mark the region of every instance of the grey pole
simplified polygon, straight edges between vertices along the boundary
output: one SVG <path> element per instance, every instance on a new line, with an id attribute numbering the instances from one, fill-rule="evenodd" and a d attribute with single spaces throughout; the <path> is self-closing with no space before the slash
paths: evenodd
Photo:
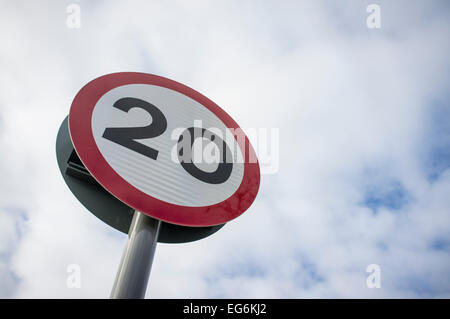
<path id="1" fill-rule="evenodd" d="M 135 211 L 128 235 L 127 243 L 124 251 L 122 257 L 110 298 L 117 299 L 144 299 L 146 290 L 159 233 L 161 222 L 137 211 Z"/>

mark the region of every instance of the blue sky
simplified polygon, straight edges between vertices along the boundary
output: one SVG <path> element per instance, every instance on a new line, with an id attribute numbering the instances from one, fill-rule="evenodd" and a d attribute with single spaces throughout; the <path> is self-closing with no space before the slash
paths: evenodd
<path id="1" fill-rule="evenodd" d="M 65 25 L 69 1 L 13 2 L 3 3 L 0 18 L 0 177 L 0 297 L 21 298 L 101 298 L 109 296 L 126 238 L 97 219 L 82 207 L 64 184 L 57 167 L 54 146 L 57 130 L 78 90 L 90 80 L 104 74 L 121 71 L 141 71 L 166 76 L 198 90 L 221 106 L 244 128 L 279 128 L 279 170 L 274 174 L 262 174 L 260 193 L 249 211 L 206 240 L 180 245 L 159 244 L 146 297 L 177 298 L 191 297 L 306 298 L 450 297 L 450 155 L 449 38 L 449 4 L 445 1 L 283 1 L 248 2 L 230 1 L 127 1 L 80 1 L 81 29 L 69 29 Z M 381 7 L 381 29 L 366 28 L 367 6 L 374 2 Z M 80 289 L 67 289 L 67 265 L 80 264 L 82 284 Z M 382 288 L 368 289 L 366 266 L 377 263 L 381 270 Z"/>

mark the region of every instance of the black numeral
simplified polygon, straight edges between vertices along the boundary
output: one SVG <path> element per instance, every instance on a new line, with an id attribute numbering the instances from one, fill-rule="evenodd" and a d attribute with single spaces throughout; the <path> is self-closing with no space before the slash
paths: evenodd
<path id="1" fill-rule="evenodd" d="M 229 158 L 231 152 L 225 141 L 208 130 L 201 128 L 190 127 L 181 134 L 177 144 L 178 158 L 183 168 L 192 176 L 204 182 L 211 184 L 219 184 L 225 182 L 231 175 L 233 164 Z M 118 109 L 127 112 L 133 108 L 140 108 L 148 112 L 152 118 L 152 122 L 148 126 L 142 127 L 122 127 L 106 128 L 102 136 L 109 140 L 150 158 L 156 160 L 158 155 L 158 151 L 134 140 L 153 138 L 163 134 L 167 128 L 167 121 L 165 116 L 157 107 L 150 103 L 137 98 L 126 97 L 122 98 L 115 102 L 113 106 Z M 193 162 L 192 147 L 196 138 L 207 138 L 218 147 L 220 154 L 220 161 L 215 171 L 211 172 L 206 172 L 198 168 Z"/>
<path id="2" fill-rule="evenodd" d="M 128 97 L 126 97 L 115 102 L 113 106 L 127 113 L 132 108 L 140 108 L 148 112 L 152 116 L 152 121 L 150 125 L 143 127 L 124 127 L 106 128 L 103 134 L 103 137 L 111 141 L 137 152 L 154 160 L 156 160 L 158 155 L 158 151 L 141 143 L 134 141 L 137 139 L 144 139 L 156 137 L 164 133 L 167 128 L 167 121 L 164 115 L 157 107 L 150 103 L 140 99 Z"/>
<path id="3" fill-rule="evenodd" d="M 231 152 L 225 141 L 207 129 L 201 128 L 190 127 L 181 134 L 178 143 L 177 152 L 179 160 L 183 168 L 192 176 L 204 182 L 212 184 L 219 184 L 225 182 L 231 175 L 233 164 L 229 157 L 231 156 Z M 200 169 L 193 163 L 192 147 L 196 138 L 207 138 L 218 147 L 220 154 L 220 161 L 215 171 L 213 172 L 206 172 Z"/>

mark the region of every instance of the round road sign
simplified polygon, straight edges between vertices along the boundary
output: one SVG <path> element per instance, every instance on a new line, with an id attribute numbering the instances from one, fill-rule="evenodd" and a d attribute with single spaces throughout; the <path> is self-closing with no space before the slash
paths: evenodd
<path id="1" fill-rule="evenodd" d="M 69 116 L 69 129 L 74 148 L 85 167 L 98 183 L 125 204 L 145 214 L 168 223 L 187 226 L 211 226 L 225 223 L 241 214 L 251 205 L 258 191 L 260 179 L 259 165 L 254 151 L 248 139 L 233 119 L 211 100 L 183 84 L 151 74 L 126 72 L 105 75 L 90 82 L 79 91 L 72 104 Z"/>

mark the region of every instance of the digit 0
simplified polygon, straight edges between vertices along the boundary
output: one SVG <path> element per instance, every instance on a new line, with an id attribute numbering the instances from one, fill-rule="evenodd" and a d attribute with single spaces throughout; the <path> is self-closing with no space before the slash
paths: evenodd
<path id="1" fill-rule="evenodd" d="M 233 164 L 229 157 L 232 154 L 228 146 L 224 140 L 205 128 L 191 127 L 187 129 L 180 135 L 177 146 L 177 150 L 178 158 L 183 168 L 192 176 L 204 182 L 212 184 L 219 184 L 225 182 L 231 175 Z M 197 167 L 193 162 L 193 155 L 192 149 L 194 142 L 198 138 L 207 138 L 216 145 L 220 153 L 220 160 L 215 171 L 211 172 L 206 172 Z"/>

